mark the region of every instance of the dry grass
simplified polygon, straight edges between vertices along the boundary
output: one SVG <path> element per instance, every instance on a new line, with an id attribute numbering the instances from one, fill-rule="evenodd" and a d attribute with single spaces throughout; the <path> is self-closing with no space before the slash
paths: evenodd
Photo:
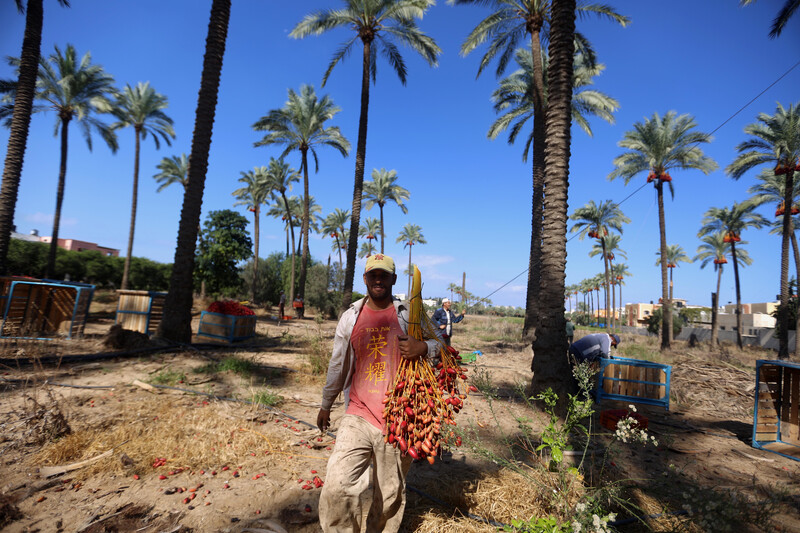
<path id="1" fill-rule="evenodd" d="M 265 423 L 275 418 L 273 414 L 242 407 L 232 407 L 228 404 L 176 397 L 162 397 L 158 399 L 151 398 L 127 400 L 118 417 L 83 426 L 73 423 L 73 433 L 43 447 L 32 461 L 39 465 L 62 465 L 92 458 L 116 446 L 115 454 L 78 471 L 75 476 L 85 480 L 99 473 L 134 474 L 149 474 L 152 463 L 159 457 L 169 457 L 166 469 L 209 469 L 239 464 L 256 453 L 265 468 L 282 464 L 293 440 Z M 132 464 L 126 466 L 118 459 L 122 452 L 132 460 Z"/>
<path id="2" fill-rule="evenodd" d="M 420 487 L 422 491 L 431 494 L 458 509 L 455 513 L 429 508 L 431 502 L 418 496 L 409 497 L 409 521 L 413 523 L 414 531 L 421 533 L 452 533 L 465 532 L 472 533 L 497 531 L 497 527 L 476 519 L 477 517 L 503 524 L 510 524 L 513 519 L 527 519 L 558 513 L 566 513 L 578 501 L 584 490 L 580 482 L 574 478 L 567 480 L 567 488 L 558 498 L 552 499 L 547 496 L 553 492 L 545 487 L 559 485 L 558 475 L 541 468 L 526 468 L 518 473 L 509 469 L 485 468 L 481 472 L 465 468 L 458 471 L 444 483 L 439 480 Z"/>

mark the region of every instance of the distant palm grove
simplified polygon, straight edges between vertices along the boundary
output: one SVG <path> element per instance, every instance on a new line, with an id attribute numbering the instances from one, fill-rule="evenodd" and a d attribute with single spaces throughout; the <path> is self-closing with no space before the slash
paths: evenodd
<path id="1" fill-rule="evenodd" d="M 200 219 L 223 60 L 226 46 L 232 1 L 212 0 L 190 153 L 165 155 L 156 168 L 139 168 L 140 152 L 170 146 L 176 136 L 167 98 L 147 82 L 128 79 L 123 87 L 85 52 L 66 42 L 52 50 L 40 50 L 43 19 L 42 0 L 16 1 L 27 20 L 21 55 L 10 59 L 18 77 L 0 83 L 4 96 L 0 113 L 10 131 L 0 194 L 0 273 L 92 282 L 100 286 L 168 291 L 158 337 L 189 343 L 193 294 L 203 291 L 216 296 L 246 298 L 257 304 L 276 304 L 281 292 L 333 317 L 360 296 L 353 291 L 357 259 L 383 252 L 387 237 L 408 250 L 408 260 L 397 258 L 399 293 L 413 264 L 415 246 L 426 244 L 425 228 L 403 217 L 419 192 L 404 188 L 404 177 L 389 160 L 366 168 L 371 97 L 381 60 L 391 68 L 380 75 L 395 75 L 404 86 L 411 73 L 403 50 L 418 55 L 428 67 L 436 67 L 442 49 L 416 24 L 434 4 L 434 0 L 342 0 L 339 7 L 307 14 L 288 35 L 302 40 L 338 30 L 345 40 L 333 50 L 319 88 L 309 84 L 285 88 L 286 101 L 260 104 L 252 112 L 250 129 L 262 137 L 253 144 L 263 156 L 263 164 L 230 172 L 231 207 L 241 207 L 246 215 L 230 210 L 215 211 Z M 621 325 L 615 310 L 622 304 L 622 287 L 630 276 L 622 230 L 631 222 L 617 202 L 601 196 L 567 212 L 572 123 L 591 137 L 594 117 L 613 124 L 620 103 L 612 96 L 592 88 L 594 78 L 604 71 L 591 44 L 575 27 L 576 16 L 596 16 L 614 25 L 607 31 L 622 31 L 631 21 L 611 6 L 564 0 L 448 0 L 449 5 L 487 5 L 492 12 L 464 37 L 461 54 L 481 53 L 477 75 L 491 69 L 498 80 L 490 101 L 498 117 L 485 134 L 492 140 L 504 134 L 511 145 L 521 138 L 521 158 L 530 164 L 531 236 L 525 306 L 524 335 L 535 351 L 533 391 L 569 391 L 572 385 L 566 357 L 565 315 L 580 310 L 592 317 L 602 316 L 609 331 Z M 794 251 L 797 280 L 800 275 L 795 227 L 800 187 L 794 177 L 800 169 L 800 107 L 785 101 L 756 114 L 727 161 L 715 161 L 703 152 L 712 139 L 690 114 L 666 108 L 625 127 L 609 178 L 640 187 L 651 185 L 657 194 L 659 241 L 654 258 L 661 273 L 661 348 L 669 349 L 674 336 L 673 273 L 682 261 L 714 265 L 717 298 L 721 278 L 731 267 L 741 310 L 739 269 L 751 263 L 746 240 L 749 229 L 770 226 L 781 235 L 778 326 L 781 359 L 789 356 L 788 333 L 797 298 L 790 299 L 790 245 Z M 64 191 L 69 185 L 68 145 L 75 125 L 90 149 L 98 139 L 114 153 L 123 141 L 136 147 L 131 175 L 132 199 L 125 259 L 58 249 Z M 10 241 L 31 116 L 45 109 L 55 111 L 60 160 L 51 245 Z M 692 169 L 708 174 L 721 166 L 732 180 L 749 179 L 751 196 L 731 205 L 712 206 L 697 226 L 699 246 L 694 256 L 669 239 L 670 224 L 663 207 L 682 183 L 682 172 Z M 181 189 L 183 195 L 174 261 L 167 266 L 134 256 L 139 175 L 153 176 L 145 187 Z M 347 139 L 336 122 L 343 112 L 323 88 L 352 51 L 361 68 L 359 79 L 351 79 L 350 91 L 360 91 L 357 138 Z M 326 160 L 353 157 L 352 204 L 331 206 L 314 195 Z M 589 241 L 587 256 L 598 259 L 599 276 L 566 287 L 566 244 L 569 233 Z M 262 257 L 259 234 L 262 215 L 279 220 L 283 229 L 278 247 Z M 449 284 L 471 311 L 487 310 L 492 301 L 470 294 L 459 283 Z M 330 241 L 331 253 L 326 262 L 310 257 L 309 238 L 315 233 Z M 776 223 L 753 212 L 761 204 L 775 205 Z M 778 18 L 771 32 L 778 37 L 787 21 Z M 714 313 L 712 342 L 716 342 L 716 317 Z M 252 216 L 254 236 L 246 230 Z"/>

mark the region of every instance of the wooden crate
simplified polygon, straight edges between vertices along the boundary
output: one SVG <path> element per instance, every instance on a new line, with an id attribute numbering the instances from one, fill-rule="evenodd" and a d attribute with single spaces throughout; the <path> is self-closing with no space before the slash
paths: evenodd
<path id="1" fill-rule="evenodd" d="M 28 338 L 45 339 L 61 336 L 70 338 L 82 335 L 83 333 L 95 287 L 87 284 L 45 280 L 34 280 L 22 278 L 3 278 L 0 282 L 0 292 L 2 296 L 3 321 L 0 337 L 13 338 Z"/>
<path id="2" fill-rule="evenodd" d="M 115 323 L 121 325 L 124 329 L 141 332 L 150 335 L 156 332 L 162 318 L 164 303 L 167 293 L 141 290 L 117 290 L 119 297 Z"/>
<path id="3" fill-rule="evenodd" d="M 198 336 L 205 336 L 218 339 L 222 339 L 231 342 L 252 338 L 255 334 L 256 317 L 252 315 L 239 316 L 233 315 L 228 315 L 206 311 L 202 311 L 198 331 Z"/>
<path id="4" fill-rule="evenodd" d="M 782 455 L 789 458 L 800 461 L 800 365 L 779 360 L 757 360 L 756 365 L 756 382 L 753 431 L 753 446 Z"/>
<path id="5" fill-rule="evenodd" d="M 669 409 L 671 366 L 652 362 L 628 358 L 602 358 L 600 370 L 598 377 L 597 401 L 599 405 L 603 399 L 615 400 L 659 406 Z"/>

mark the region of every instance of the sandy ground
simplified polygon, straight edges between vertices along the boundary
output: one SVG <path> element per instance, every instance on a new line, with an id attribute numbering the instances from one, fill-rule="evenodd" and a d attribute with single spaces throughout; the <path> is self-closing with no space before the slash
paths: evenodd
<path id="1" fill-rule="evenodd" d="M 324 377 L 312 374 L 308 354 L 329 352 L 335 321 L 291 320 L 279 323 L 267 313 L 259 314 L 256 338 L 231 346 L 224 343 L 195 349 L 127 355 L 122 350 L 117 357 L 57 364 L 0 368 L 0 525 L 5 532 L 108 531 L 318 531 L 318 488 L 314 478 L 324 483 L 326 464 L 343 409 L 336 404 L 330 434 L 322 435 L 314 426 Z M 747 365 L 766 354 L 748 353 L 736 360 L 713 357 L 696 348 L 679 347 L 670 357 L 675 369 L 672 386 L 678 399 L 669 409 L 639 407 L 660 443 L 658 448 L 622 445 L 601 434 L 587 462 L 587 477 L 601 475 L 622 481 L 629 497 L 651 514 L 679 510 L 688 490 L 733 489 L 753 499 L 780 492 L 781 502 L 775 530 L 800 531 L 800 462 L 751 447 L 753 393 L 725 394 L 718 382 L 752 384 Z M 499 396 L 491 403 L 481 394 L 471 395 L 457 420 L 491 447 L 501 436 L 515 433 L 519 417 L 526 417 L 539 432 L 547 420 L 546 415 L 514 399 L 513 389 L 531 380 L 529 347 L 488 333 L 495 318 L 469 317 L 456 331 L 454 344 L 463 353 L 482 352 L 468 367 L 471 375 L 490 379 Z M 485 472 L 497 469 L 465 445 L 433 464 L 414 463 L 409 478 L 409 501 L 403 526 L 406 531 L 429 530 L 432 514 L 442 520 L 474 510 L 450 507 L 464 501 L 453 493 L 475 490 Z M 85 339 L 44 343 L 5 343 L 0 356 L 89 354 L 108 351 L 100 342 L 114 320 L 111 316 L 90 319 Z M 233 372 L 194 372 L 228 357 L 252 361 L 256 370 L 246 378 Z M 258 408 L 246 402 L 263 392 L 283 396 L 283 402 L 275 408 Z M 169 389 L 145 386 L 166 372 L 184 376 Z M 43 434 L 64 419 L 73 433 L 42 442 Z M 707 395 L 696 381 L 699 371 L 677 372 L 678 367 L 711 369 Z M 59 474 L 54 469 L 98 458 L 94 461 Z M 475 521 L 474 530 L 496 531 Z M 621 407 L 613 402 L 601 408 Z"/>

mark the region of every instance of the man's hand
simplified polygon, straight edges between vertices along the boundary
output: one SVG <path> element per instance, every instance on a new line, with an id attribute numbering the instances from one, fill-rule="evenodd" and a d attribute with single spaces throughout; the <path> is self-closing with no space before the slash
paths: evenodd
<path id="1" fill-rule="evenodd" d="M 415 360 L 424 355 L 427 354 L 428 346 L 426 343 L 408 335 L 399 335 L 398 337 L 401 356 L 406 359 L 411 360 Z"/>
<path id="2" fill-rule="evenodd" d="M 320 409 L 317 418 L 317 425 L 321 432 L 325 432 L 329 428 L 330 424 L 330 410 Z"/>
<path id="3" fill-rule="evenodd" d="M 439 326 L 439 329 L 444 329 L 447 327 L 445 326 L 447 325 L 443 324 Z"/>
<path id="4" fill-rule="evenodd" d="M 465 310 L 463 310 L 462 309 L 461 316 L 464 316 L 465 314 Z"/>

